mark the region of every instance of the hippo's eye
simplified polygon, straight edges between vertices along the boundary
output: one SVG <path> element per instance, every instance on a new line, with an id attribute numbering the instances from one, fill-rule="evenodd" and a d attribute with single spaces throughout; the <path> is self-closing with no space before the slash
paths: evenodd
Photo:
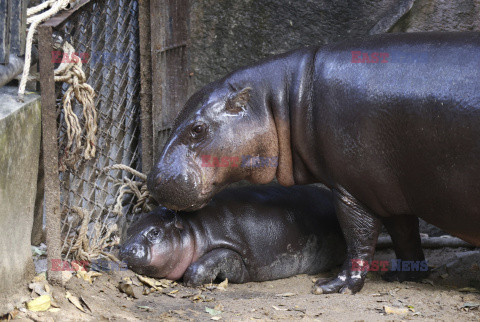
<path id="1" fill-rule="evenodd" d="M 206 128 L 205 124 L 202 123 L 198 124 L 198 123 L 192 126 L 191 132 L 193 137 L 196 138 L 200 137 L 201 135 L 205 133 Z"/>
<path id="2" fill-rule="evenodd" d="M 147 238 L 150 240 L 154 240 L 159 238 L 161 233 L 159 229 L 154 229 L 150 230 L 147 234 Z"/>

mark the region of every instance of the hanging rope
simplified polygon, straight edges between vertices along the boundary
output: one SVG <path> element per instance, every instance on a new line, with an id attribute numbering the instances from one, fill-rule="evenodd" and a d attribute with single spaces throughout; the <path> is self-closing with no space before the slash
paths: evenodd
<path id="1" fill-rule="evenodd" d="M 65 9 L 69 4 L 76 0 L 50 0 L 31 8 L 27 9 L 27 24 L 30 24 L 26 40 L 25 61 L 23 72 L 19 88 L 18 93 L 19 100 L 23 101 L 24 99 L 25 88 L 30 70 L 31 58 L 31 52 L 33 39 L 37 26 L 42 22 L 47 20 L 56 14 L 60 11 Z M 39 14 L 35 14 L 47 8 L 50 7 L 49 9 Z"/>
<path id="2" fill-rule="evenodd" d="M 83 155 L 84 159 L 89 160 L 95 157 L 96 149 L 97 115 L 94 103 L 95 92 L 91 86 L 86 83 L 86 76 L 82 69 L 82 60 L 75 54 L 75 50 L 73 46 L 66 41 L 63 45 L 63 57 L 67 57 L 66 61 L 61 63 L 55 71 L 55 82 L 67 82 L 70 86 L 65 93 L 63 97 L 63 105 L 67 130 L 67 143 L 65 149 L 64 154 L 60 159 L 59 171 L 65 171 L 67 167 L 73 168 L 80 157 L 81 151 L 83 147 Z M 38 25 L 42 22 L 50 18 L 77 0 L 49 0 L 27 10 L 27 22 L 30 26 L 28 32 L 26 43 L 26 53 L 24 69 L 18 92 L 19 99 L 23 101 L 26 83 L 29 77 L 29 72 L 31 60 L 31 51 L 34 33 Z M 72 103 L 73 97 L 83 105 L 83 114 L 85 122 L 85 146 L 82 147 L 82 138 L 83 131 L 81 127 L 77 115 L 73 112 Z M 37 13 L 49 8 L 44 12 L 37 14 Z"/>
<path id="3" fill-rule="evenodd" d="M 83 113 L 85 124 L 85 145 L 83 157 L 87 160 L 91 159 L 95 157 L 96 149 L 97 113 L 94 103 L 94 99 L 95 93 L 92 87 L 86 83 L 86 77 L 83 71 L 81 59 L 75 54 L 75 50 L 71 44 L 66 41 L 63 45 L 64 56 L 68 58 L 66 62 L 62 62 L 54 72 L 56 82 L 64 82 L 71 85 L 64 94 L 63 99 L 63 104 L 65 120 L 67 128 L 67 143 L 64 156 L 60 159 L 60 170 L 64 171 L 67 165 L 72 168 L 78 160 L 82 146 L 81 142 L 82 132 L 78 118 L 72 108 L 72 101 L 73 95 L 83 106 Z"/>

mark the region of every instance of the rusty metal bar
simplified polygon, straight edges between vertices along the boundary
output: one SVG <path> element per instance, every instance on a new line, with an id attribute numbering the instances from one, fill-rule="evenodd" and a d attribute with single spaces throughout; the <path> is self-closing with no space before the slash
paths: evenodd
<path id="1" fill-rule="evenodd" d="M 52 28 L 57 28 L 60 26 L 69 18 L 74 14 L 78 12 L 82 7 L 91 2 L 91 0 L 81 0 L 76 3 L 76 6 L 68 10 L 63 11 L 54 16 L 42 24 L 45 26 L 54 27 Z"/>
<path id="2" fill-rule="evenodd" d="M 38 29 L 40 79 L 41 89 L 42 121 L 42 140 L 44 173 L 45 179 L 44 183 L 45 201 L 46 229 L 46 242 L 48 246 L 47 254 L 48 272 L 48 280 L 54 284 L 62 284 L 61 272 L 52 270 L 52 263 L 56 260 L 61 259 L 61 222 L 60 199 L 60 187 L 58 165 L 57 122 L 56 101 L 54 75 L 54 65 L 51 60 L 51 53 L 53 46 L 52 27 L 47 25 L 41 25 Z"/>
<path id="3" fill-rule="evenodd" d="M 149 173 L 153 166 L 153 152 L 154 148 L 153 143 L 152 99 L 152 67 L 151 44 L 150 11 L 150 0 L 140 1 L 139 10 L 139 30 L 140 52 L 140 67 L 141 85 L 140 94 L 141 116 L 141 134 L 142 156 L 142 171 L 145 173 Z"/>

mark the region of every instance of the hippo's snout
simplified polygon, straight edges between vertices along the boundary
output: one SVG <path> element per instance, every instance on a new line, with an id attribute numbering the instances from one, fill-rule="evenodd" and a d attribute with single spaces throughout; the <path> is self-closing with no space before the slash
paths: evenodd
<path id="1" fill-rule="evenodd" d="M 137 243 L 127 243 L 120 248 L 119 256 L 121 260 L 125 262 L 129 267 L 144 266 L 148 264 L 150 260 L 149 257 L 149 253 L 147 249 L 144 245 Z"/>
<path id="2" fill-rule="evenodd" d="M 167 167 L 161 167 L 159 166 L 148 175 L 147 180 L 147 186 L 149 191 L 159 204 L 167 208 L 174 210 L 192 211 L 201 208 L 210 200 L 213 195 L 210 191 L 206 192 L 201 181 L 201 171 L 197 169 L 196 165 L 189 167 L 182 167 L 179 169 L 180 165 L 172 166 Z"/>

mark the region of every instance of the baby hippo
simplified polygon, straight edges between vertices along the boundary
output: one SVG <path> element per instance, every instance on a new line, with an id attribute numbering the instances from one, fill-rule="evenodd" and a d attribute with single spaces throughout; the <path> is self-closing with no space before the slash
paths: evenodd
<path id="1" fill-rule="evenodd" d="M 120 248 L 120 258 L 135 272 L 155 277 L 176 280 L 182 277 L 185 284 L 195 286 L 225 278 L 234 283 L 243 283 L 251 281 L 263 281 L 284 278 L 299 274 L 313 274 L 333 268 L 344 260 L 346 251 L 343 236 L 334 211 L 331 192 L 322 188 L 311 186 L 296 186 L 288 188 L 279 186 L 251 186 L 222 191 L 204 208 L 191 212 L 176 212 L 160 207 L 143 216 L 128 229 L 127 239 Z"/>

